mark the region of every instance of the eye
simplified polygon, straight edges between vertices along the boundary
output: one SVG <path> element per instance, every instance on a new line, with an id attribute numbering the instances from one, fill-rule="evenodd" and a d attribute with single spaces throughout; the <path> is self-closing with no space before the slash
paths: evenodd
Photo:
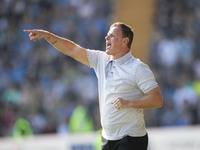
<path id="1" fill-rule="evenodd" d="M 116 36 L 113 34 L 106 34 L 108 35 L 104 38 L 111 38 Z"/>
<path id="2" fill-rule="evenodd" d="M 112 34 L 108 35 L 111 37 L 115 37 L 116 36 Z"/>
<path id="3" fill-rule="evenodd" d="M 115 37 L 114 33 L 113 35 L 112 33 L 112 37 Z"/>

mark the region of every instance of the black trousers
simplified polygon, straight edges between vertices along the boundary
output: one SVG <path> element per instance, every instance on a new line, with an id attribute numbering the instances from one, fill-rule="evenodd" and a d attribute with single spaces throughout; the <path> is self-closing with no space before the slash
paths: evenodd
<path id="1" fill-rule="evenodd" d="M 147 150 L 148 142 L 148 136 L 147 134 L 144 136 L 140 137 L 136 137 L 126 136 L 123 138 L 119 140 L 111 141 L 113 140 L 107 140 L 102 137 L 102 150 Z"/>

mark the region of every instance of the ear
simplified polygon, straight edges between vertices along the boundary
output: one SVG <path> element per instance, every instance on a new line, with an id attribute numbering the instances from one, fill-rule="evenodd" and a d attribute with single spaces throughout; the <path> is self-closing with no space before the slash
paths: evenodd
<path id="1" fill-rule="evenodd" d="M 123 38 L 122 43 L 123 45 L 127 45 L 129 41 L 129 39 L 130 38 L 127 37 Z"/>

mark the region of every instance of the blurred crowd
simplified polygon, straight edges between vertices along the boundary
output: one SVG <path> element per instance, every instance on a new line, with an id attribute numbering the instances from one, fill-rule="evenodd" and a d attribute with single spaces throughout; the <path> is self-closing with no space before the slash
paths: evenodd
<path id="1" fill-rule="evenodd" d="M 200 0 L 157 0 L 155 4 L 154 27 L 154 33 L 152 38 L 150 42 L 150 57 L 149 61 L 150 65 L 153 70 L 160 85 L 164 99 L 164 107 L 160 109 L 150 111 L 147 118 L 149 126 L 174 126 L 193 125 L 200 124 Z"/>
<path id="2" fill-rule="evenodd" d="M 43 38 L 39 41 L 35 42 L 29 40 L 28 34 L 23 32 L 23 29 L 32 29 L 37 28 L 47 30 L 56 34 L 74 41 L 84 47 L 92 49 L 105 49 L 105 42 L 104 38 L 111 23 L 113 15 L 114 0 L 101 0 L 97 1 L 91 0 L 1 0 L 0 3 L 0 136 L 13 136 L 13 127 L 18 118 L 24 118 L 29 122 L 34 134 L 55 133 L 62 134 L 70 133 L 69 121 L 75 108 L 81 105 L 88 111 L 93 121 L 93 130 L 100 129 L 98 103 L 97 80 L 93 70 L 58 52 L 49 44 Z M 153 71 L 160 86 L 164 100 L 164 106 L 159 109 L 145 110 L 147 126 L 157 126 L 192 125 L 200 123 L 200 48 L 199 40 L 200 36 L 200 0 L 157 0 L 155 4 L 154 27 L 154 33 L 151 38 L 149 53 L 149 64 Z"/>
<path id="3" fill-rule="evenodd" d="M 34 134 L 53 133 L 70 133 L 69 124 L 69 120 L 72 113 L 75 108 L 80 105 L 84 106 L 93 119 L 94 130 L 100 129 L 99 120 L 97 82 L 96 77 L 93 70 L 77 62 L 71 58 L 62 54 L 55 49 L 43 39 L 35 43 L 29 40 L 28 34 L 23 32 L 24 29 L 33 29 L 35 28 L 47 30 L 56 34 L 74 41 L 87 48 L 94 49 L 105 49 L 105 43 L 104 38 L 110 25 L 110 21 L 112 17 L 113 5 L 112 0 L 102 0 L 98 1 L 90 0 L 1 0 L 0 3 L 0 136 L 13 136 L 13 127 L 18 118 L 24 118 L 29 121 Z"/>

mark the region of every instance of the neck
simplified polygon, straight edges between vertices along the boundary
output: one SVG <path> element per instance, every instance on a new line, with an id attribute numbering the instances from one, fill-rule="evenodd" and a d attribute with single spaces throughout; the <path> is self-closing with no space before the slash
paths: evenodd
<path id="1" fill-rule="evenodd" d="M 112 55 L 114 60 L 115 60 L 123 56 L 129 52 L 131 50 L 129 49 L 124 49 L 120 51 L 122 52 L 117 54 L 119 55 Z"/>

